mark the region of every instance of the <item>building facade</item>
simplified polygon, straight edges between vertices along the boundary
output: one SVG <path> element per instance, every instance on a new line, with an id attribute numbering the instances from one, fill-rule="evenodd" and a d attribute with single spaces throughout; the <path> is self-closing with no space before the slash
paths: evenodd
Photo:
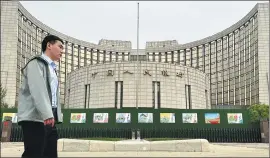
<path id="1" fill-rule="evenodd" d="M 67 108 L 117 108 L 119 109 L 123 107 L 144 107 L 157 109 L 162 108 L 189 109 L 210 109 L 210 81 L 207 75 L 200 70 L 190 67 L 169 63 L 161 63 L 144 61 L 139 63 L 135 62 L 118 62 L 101 64 L 89 65 L 73 71 L 68 75 L 66 86 L 66 95 L 65 104 Z"/>
<path id="2" fill-rule="evenodd" d="M 47 26 L 38 20 L 25 9 L 19 2 L 13 1 L 1 1 L 1 82 L 7 90 L 7 94 L 5 101 L 11 106 L 17 105 L 17 100 L 21 79 L 21 74 L 20 70 L 31 56 L 41 53 L 41 42 L 44 37 L 49 34 L 53 34 L 58 36 L 64 40 L 64 47 L 65 51 L 60 62 L 58 63 L 58 69 L 61 98 L 61 103 L 65 103 L 68 92 L 67 84 L 72 80 L 72 75 L 79 71 L 96 67 L 103 67 L 108 64 L 111 65 L 123 64 L 132 65 L 133 62 L 138 60 L 140 64 L 169 65 L 176 65 L 175 67 L 184 67 L 189 70 L 197 69 L 202 73 L 209 77 L 209 104 L 213 106 L 218 105 L 238 105 L 242 106 L 249 105 L 256 103 L 268 103 L 268 86 L 267 82 L 269 67 L 269 3 L 259 3 L 244 17 L 230 27 L 216 34 L 200 40 L 185 44 L 178 44 L 177 40 L 165 41 L 156 41 L 146 42 L 146 49 L 140 49 L 137 55 L 137 50 L 133 50 L 130 41 L 107 40 L 103 39 L 97 44 L 86 42 L 63 34 Z M 139 88 L 137 88 L 135 97 L 139 100 L 138 96 Z M 207 87 L 207 81 L 201 85 Z M 142 66 L 141 69 L 149 68 Z M 166 92 L 161 89 L 160 92 Z M 153 78 L 152 81 L 157 80 Z M 142 75 L 142 73 L 136 75 Z"/>

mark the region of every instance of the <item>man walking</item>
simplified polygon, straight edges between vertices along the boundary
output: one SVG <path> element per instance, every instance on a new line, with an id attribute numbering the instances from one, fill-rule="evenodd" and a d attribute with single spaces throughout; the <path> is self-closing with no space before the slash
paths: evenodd
<path id="1" fill-rule="evenodd" d="M 59 97 L 58 80 L 55 61 L 59 61 L 62 55 L 63 51 L 63 40 L 56 36 L 52 35 L 48 35 L 43 39 L 42 44 L 42 55 L 38 55 L 31 58 L 22 70 L 22 83 L 19 94 L 18 107 L 18 124 L 22 127 L 24 140 L 24 153 L 22 154 L 22 158 L 57 158 L 57 141 L 58 137 L 57 130 L 55 124 L 62 123 L 62 115 L 60 101 Z"/>

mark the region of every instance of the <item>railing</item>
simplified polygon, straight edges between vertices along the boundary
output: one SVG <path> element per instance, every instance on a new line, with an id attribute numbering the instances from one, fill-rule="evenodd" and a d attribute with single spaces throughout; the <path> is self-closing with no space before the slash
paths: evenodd
<path id="1" fill-rule="evenodd" d="M 246 143 L 261 142 L 261 133 L 260 128 L 255 127 L 251 128 L 181 128 L 177 129 L 163 128 L 139 129 L 140 132 L 137 133 L 138 129 L 122 128 L 96 128 L 74 127 L 58 127 L 58 132 L 59 138 L 91 138 L 98 137 L 115 138 L 132 139 L 132 133 L 136 135 L 139 134 L 141 139 L 150 138 L 168 138 L 191 139 L 200 139 L 198 138 L 206 139 L 210 142 L 244 142 Z M 16 124 L 13 124 L 11 134 L 11 140 L 9 141 L 15 142 L 19 142 L 23 141 L 23 137 L 21 127 Z"/>

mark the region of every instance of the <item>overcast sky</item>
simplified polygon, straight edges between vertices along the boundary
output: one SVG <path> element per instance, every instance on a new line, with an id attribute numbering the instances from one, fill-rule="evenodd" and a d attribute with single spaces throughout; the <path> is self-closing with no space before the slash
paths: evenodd
<path id="1" fill-rule="evenodd" d="M 139 48 L 144 49 L 146 40 L 147 41 L 177 40 L 179 44 L 183 44 L 201 39 L 221 31 L 234 24 L 242 18 L 258 3 L 267 3 L 267 1 L 215 1 L 201 2 L 195 1 L 191 2 L 177 1 L 147 1 L 149 2 L 142 1 L 140 2 Z M 60 1 L 56 2 L 50 1 L 21 1 L 21 4 L 35 17 L 46 25 L 58 31 L 75 38 L 97 44 L 100 39 L 119 40 L 124 40 L 131 41 L 133 49 L 137 47 L 137 1 L 131 1 L 127 2 L 121 1 L 100 2 L 92 1 L 82 1 L 78 2 L 72 1 Z"/>

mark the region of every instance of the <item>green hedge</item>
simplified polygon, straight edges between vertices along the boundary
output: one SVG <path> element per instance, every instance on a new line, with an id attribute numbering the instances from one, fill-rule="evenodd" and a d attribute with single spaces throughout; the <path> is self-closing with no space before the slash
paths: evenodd
<path id="1" fill-rule="evenodd" d="M 65 127 L 80 127 L 103 128 L 138 128 L 142 129 L 159 128 L 171 128 L 169 129 L 175 128 L 179 129 L 180 128 L 240 128 L 245 128 L 254 127 L 250 120 L 247 109 L 187 109 L 173 109 L 165 108 L 161 109 L 145 108 L 138 108 L 140 109 L 132 108 L 125 108 L 121 109 L 109 108 L 100 108 L 98 109 L 64 109 L 62 110 L 64 118 L 63 124 L 59 125 Z M 242 113 L 243 120 L 243 124 L 228 124 L 227 113 Z M 220 124 L 206 124 L 204 116 L 205 113 L 220 113 Z M 70 119 L 71 113 L 86 113 L 86 123 L 76 124 L 70 123 Z M 182 123 L 182 113 L 197 113 L 198 123 L 192 124 Z M 109 123 L 93 123 L 93 113 L 109 113 Z M 166 124 L 164 123 L 160 123 L 160 113 L 175 113 L 175 123 L 170 123 Z M 116 113 L 131 113 L 131 123 L 116 123 Z M 153 123 L 138 123 L 138 113 L 153 113 Z M 18 109 L 1 109 L 1 121 L 2 119 L 2 113 L 6 113 L 11 112 L 16 113 Z"/>

